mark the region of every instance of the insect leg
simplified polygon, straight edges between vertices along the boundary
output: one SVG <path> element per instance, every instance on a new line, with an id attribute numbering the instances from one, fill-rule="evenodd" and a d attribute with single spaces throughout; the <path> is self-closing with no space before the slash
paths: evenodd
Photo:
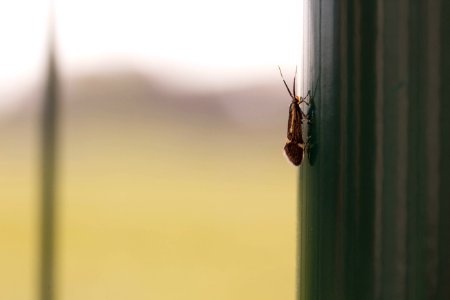
<path id="1" fill-rule="evenodd" d="M 308 115 L 303 112 L 303 110 L 300 110 L 303 118 L 307 119 L 309 123 L 309 120 Z"/>
<path id="2" fill-rule="evenodd" d="M 304 103 L 308 106 L 312 105 L 311 104 L 312 99 L 311 92 L 309 89 L 308 92 L 305 97 L 301 97 L 299 103 L 299 105 L 303 103 Z M 308 109 L 308 113 L 306 114 L 304 113 L 302 109 L 300 109 L 303 119 L 306 119 L 308 122 L 308 124 L 311 124 L 310 111 L 312 109 Z M 309 96 L 310 97 L 310 101 L 306 101 L 306 100 Z"/>
<path id="3" fill-rule="evenodd" d="M 308 101 L 306 101 L 307 97 L 310 97 L 311 99 L 311 92 L 309 89 L 308 92 L 306 96 L 305 97 L 301 97 L 301 99 L 299 103 L 299 104 L 304 103 L 307 105 L 311 105 L 310 104 L 311 101 L 306 102 Z"/>
<path id="4" fill-rule="evenodd" d="M 312 125 L 313 124 L 312 117 L 309 111 L 306 115 L 303 111 L 303 110 L 300 109 L 302 116 L 302 124 L 304 119 L 305 120 L 306 120 L 308 125 Z"/>

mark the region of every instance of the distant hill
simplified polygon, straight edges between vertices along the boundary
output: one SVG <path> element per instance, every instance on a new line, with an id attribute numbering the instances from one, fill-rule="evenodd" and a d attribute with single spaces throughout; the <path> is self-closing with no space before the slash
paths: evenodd
<path id="1" fill-rule="evenodd" d="M 217 127 L 243 130 L 258 131 L 265 134 L 269 131 L 280 132 L 284 126 L 289 100 L 280 82 L 260 82 L 251 86 L 236 88 L 228 88 L 218 91 L 188 91 L 180 89 L 173 83 L 163 82 L 156 76 L 150 76 L 131 70 L 124 69 L 111 72 L 99 72 L 68 77 L 61 79 L 62 91 L 61 120 L 66 124 L 102 124 L 106 125 L 112 122 L 139 122 L 143 124 L 150 124 L 155 123 L 162 124 L 181 123 L 185 126 L 200 127 Z M 21 108 L 6 116 L 1 116 L 0 131 L 10 131 L 25 124 L 36 126 L 39 115 L 42 91 L 36 89 L 24 91 L 18 99 L 22 104 Z"/>
<path id="2" fill-rule="evenodd" d="M 289 101 L 285 96 L 279 82 L 269 85 L 262 83 L 244 88 L 228 89 L 217 92 L 208 91 L 188 92 L 179 89 L 175 86 L 161 83 L 137 72 L 125 71 L 121 72 L 91 74 L 66 81 L 65 100 L 65 111 L 72 117 L 78 118 L 97 117 L 101 116 L 105 117 L 138 118 L 142 121 L 148 119 L 179 121 L 181 120 L 201 124 L 206 123 L 210 126 L 214 123 L 221 125 L 245 124 L 253 128 L 255 123 L 263 127 L 270 127 L 270 120 L 278 119 L 286 113 Z M 273 99 L 279 99 L 279 103 Z"/>

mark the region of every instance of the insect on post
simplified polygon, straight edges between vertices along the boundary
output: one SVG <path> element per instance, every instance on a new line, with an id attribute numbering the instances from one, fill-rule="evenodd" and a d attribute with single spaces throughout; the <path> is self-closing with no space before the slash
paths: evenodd
<path id="1" fill-rule="evenodd" d="M 303 136 L 302 128 L 303 120 L 307 120 L 309 124 L 310 121 L 307 115 L 301 110 L 300 105 L 302 103 L 309 105 L 310 103 L 306 101 L 306 98 L 311 96 L 310 90 L 305 97 L 301 97 L 296 94 L 296 84 L 297 68 L 296 70 L 293 83 L 293 94 L 290 90 L 285 80 L 280 67 L 278 66 L 282 79 L 292 100 L 289 110 L 289 115 L 287 133 L 287 138 L 288 140 L 284 148 L 285 153 L 290 162 L 296 166 L 300 165 L 303 159 L 305 151 L 310 151 L 307 149 L 309 146 L 309 140 L 305 143 Z"/>

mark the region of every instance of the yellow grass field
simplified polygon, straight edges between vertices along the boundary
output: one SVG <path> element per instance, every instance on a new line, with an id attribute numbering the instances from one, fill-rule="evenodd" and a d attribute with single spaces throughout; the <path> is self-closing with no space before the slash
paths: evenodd
<path id="1" fill-rule="evenodd" d="M 284 125 L 267 134 L 210 126 L 191 126 L 173 120 L 149 122 L 127 118 L 119 119 L 99 117 L 87 120 L 64 118 L 59 133 L 57 226 L 56 271 L 56 295 L 58 300 L 142 299 L 171 300 L 185 299 L 208 300 L 253 299 L 264 300 L 295 299 L 296 199 L 297 169 L 288 164 L 282 154 Z M 30 118 L 17 126 L 3 127 L 0 161 L 0 299 L 15 300 L 37 299 L 38 282 L 39 208 L 39 145 L 37 119 Z"/>

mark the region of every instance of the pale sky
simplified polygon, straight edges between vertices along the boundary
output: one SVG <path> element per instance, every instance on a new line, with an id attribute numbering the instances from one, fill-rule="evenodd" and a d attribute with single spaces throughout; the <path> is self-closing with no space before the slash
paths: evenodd
<path id="1" fill-rule="evenodd" d="M 152 0 L 54 0 L 59 51 L 63 72 L 74 73 L 122 65 L 129 65 L 143 69 L 159 70 L 162 76 L 174 74 L 190 85 L 236 83 L 252 76 L 265 76 L 276 71 L 276 65 L 295 65 L 300 58 L 301 24 L 301 0 Z M 42 74 L 46 36 L 49 0 L 0 0 L 0 110 L 10 104 L 16 91 L 36 82 Z"/>

